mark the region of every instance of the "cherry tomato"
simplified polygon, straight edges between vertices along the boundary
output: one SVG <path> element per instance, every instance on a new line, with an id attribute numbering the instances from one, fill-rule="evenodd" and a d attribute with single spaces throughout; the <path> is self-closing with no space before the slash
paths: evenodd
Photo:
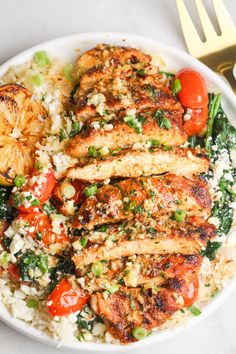
<path id="1" fill-rule="evenodd" d="M 29 228 L 28 234 L 33 238 L 43 242 L 46 245 L 50 245 L 56 243 L 62 243 L 70 241 L 68 235 L 64 234 L 57 234 L 52 231 L 52 228 L 51 221 L 50 217 L 46 215 L 41 212 L 33 212 L 31 213 L 20 213 L 17 218 L 16 220 L 20 220 L 22 219 L 28 225 L 27 228 Z M 32 228 L 32 231 L 30 231 L 30 228 Z"/>
<path id="2" fill-rule="evenodd" d="M 20 279 L 20 273 L 19 269 L 15 264 L 11 263 L 10 263 L 8 267 L 8 271 L 11 277 L 14 281 L 19 281 Z"/>
<path id="3" fill-rule="evenodd" d="M 200 109 L 196 109 L 192 110 L 191 115 L 191 119 L 185 122 L 184 124 L 184 128 L 187 134 L 190 136 L 194 135 L 199 134 L 206 124 L 208 117 L 208 108 L 207 106 L 205 107 Z"/>
<path id="4" fill-rule="evenodd" d="M 89 296 L 82 294 L 78 289 L 73 289 L 71 285 L 68 280 L 62 279 L 57 285 L 48 298 L 47 307 L 48 312 L 53 316 L 66 316 L 74 312 L 76 312 L 82 309 L 88 301 Z"/>
<path id="5" fill-rule="evenodd" d="M 189 108 L 194 109 L 206 107 L 208 103 L 208 93 L 205 81 L 203 77 L 197 72 L 193 70 L 185 68 L 187 69 L 183 69 L 177 73 L 176 78 L 180 80 L 181 88 L 180 92 L 178 94 L 179 99 L 182 105 Z"/>
<path id="6" fill-rule="evenodd" d="M 184 307 L 188 307 L 192 305 L 195 301 L 198 294 L 199 286 L 199 281 L 197 273 L 195 276 L 190 276 L 190 279 L 188 283 L 187 290 L 186 294 L 184 296 L 183 294 L 184 303 Z"/>
<path id="7" fill-rule="evenodd" d="M 32 172 L 27 178 L 27 183 L 23 187 L 12 194 L 10 198 L 10 204 L 15 207 L 19 210 L 26 213 L 34 211 L 35 209 L 39 207 L 48 200 L 52 192 L 56 182 L 53 170 L 51 169 L 46 170 L 46 172 L 41 172 L 35 169 L 34 168 Z M 36 198 L 36 202 L 34 205 L 27 207 L 23 205 L 25 203 L 17 202 L 17 195 L 21 196 L 21 192 L 29 192 Z"/>
<path id="8" fill-rule="evenodd" d="M 57 208 L 62 214 L 67 215 L 68 213 L 65 206 L 65 202 L 69 200 L 73 200 L 76 206 L 76 204 L 78 204 L 82 203 L 85 198 L 83 192 L 86 185 L 86 184 L 78 180 L 73 181 L 69 182 L 74 188 L 75 189 L 75 193 L 72 197 L 68 198 L 64 197 L 63 195 L 61 186 L 66 181 L 62 181 L 59 183 L 57 183 L 53 191 L 52 195 L 52 199 Z"/>

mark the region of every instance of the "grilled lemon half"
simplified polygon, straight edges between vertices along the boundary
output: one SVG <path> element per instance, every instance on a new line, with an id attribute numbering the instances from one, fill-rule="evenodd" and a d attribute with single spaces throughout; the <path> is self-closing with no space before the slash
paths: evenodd
<path id="1" fill-rule="evenodd" d="M 23 174 L 27 174 L 34 164 L 34 155 L 36 148 L 36 142 L 41 141 L 44 135 L 47 122 L 47 115 L 46 111 L 40 102 L 35 99 L 32 93 L 27 89 L 20 85 L 14 84 L 8 84 L 0 87 L 0 185 L 8 186 L 13 184 L 13 181 L 16 175 Z"/>

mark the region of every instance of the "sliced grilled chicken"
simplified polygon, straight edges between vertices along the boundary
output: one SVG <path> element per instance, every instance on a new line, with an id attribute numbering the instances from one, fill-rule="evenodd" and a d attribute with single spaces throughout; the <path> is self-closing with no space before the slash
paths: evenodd
<path id="1" fill-rule="evenodd" d="M 73 167 L 67 171 L 67 177 L 73 179 L 79 179 L 85 181 L 100 181 L 115 177 L 135 177 L 156 175 L 170 172 L 179 175 L 188 176 L 194 174 L 199 174 L 208 170 L 209 166 L 209 161 L 206 155 L 201 151 L 197 149 L 186 149 L 177 148 L 167 151 L 160 149 L 154 149 L 150 151 L 126 150 L 116 156 L 110 156 L 104 159 L 96 159 L 86 163 L 84 166 Z"/>
<path id="2" fill-rule="evenodd" d="M 181 105 L 172 94 L 170 89 L 160 81 L 160 75 L 147 75 L 140 77 L 138 73 L 139 71 L 127 78 L 125 77 L 121 79 L 117 74 L 113 75 L 106 67 L 102 70 L 101 68 L 91 70 L 93 75 L 89 74 L 89 80 L 82 77 L 79 88 L 74 97 L 76 101 L 76 113 L 79 120 L 85 121 L 86 119 L 94 117 L 98 113 L 106 119 L 112 114 L 122 110 L 134 109 L 138 110 L 151 109 L 159 109 L 172 112 L 175 111 L 179 113 L 179 119 L 183 118 L 182 117 L 183 110 Z M 87 72 L 85 76 L 88 76 Z"/>
<path id="3" fill-rule="evenodd" d="M 171 216 L 178 209 L 185 211 L 187 216 L 195 216 L 209 217 L 211 210 L 211 200 L 207 185 L 203 180 L 198 177 L 189 178 L 172 174 L 156 177 L 143 177 L 135 179 L 128 179 L 114 184 L 106 185 L 100 188 L 94 196 L 87 198 L 80 208 L 75 217 L 73 228 L 85 228 L 90 229 L 97 225 L 117 222 L 120 220 L 136 218 L 142 218 L 152 215 L 159 216 L 163 214 Z"/>
<path id="4" fill-rule="evenodd" d="M 73 257 L 75 263 L 77 268 L 96 262 L 103 260 L 109 260 L 118 259 L 122 257 L 129 257 L 133 255 L 177 254 L 188 255 L 198 253 L 202 248 L 206 246 L 207 241 L 211 239 L 215 236 L 215 227 L 200 218 L 192 218 L 187 222 L 177 222 L 169 220 L 166 226 L 154 220 L 142 223 L 134 223 L 130 222 L 119 231 L 120 226 L 115 225 L 107 230 L 107 239 L 93 244 L 88 243 L 88 246 Z"/>
<path id="5" fill-rule="evenodd" d="M 104 64 L 116 66 L 118 65 L 133 64 L 140 62 L 148 65 L 151 61 L 151 56 L 144 54 L 138 50 L 130 47 L 112 46 L 105 44 L 98 44 L 94 49 L 89 50 L 79 57 L 77 64 L 80 73 L 83 73 L 95 66 L 104 65 Z"/>
<path id="6" fill-rule="evenodd" d="M 138 116 L 141 122 L 146 121 L 143 123 L 137 123 L 137 129 L 131 126 L 133 121 L 133 117 L 131 117 L 131 123 L 127 123 L 123 120 L 127 117 L 124 112 L 123 114 L 119 119 L 109 122 L 109 126 L 113 128 L 110 130 L 105 130 L 106 125 L 102 128 L 97 129 L 90 125 L 80 134 L 71 139 L 66 149 L 66 151 L 70 156 L 79 158 L 84 157 L 89 155 L 89 148 L 92 147 L 97 150 L 105 146 L 108 149 L 126 148 L 131 147 L 136 143 L 146 143 L 147 140 L 153 140 L 157 139 L 161 145 L 173 146 L 177 146 L 185 143 L 187 139 L 187 136 L 183 129 L 182 125 L 178 122 L 179 118 L 179 112 L 174 112 L 167 112 L 165 118 L 169 123 L 168 129 L 164 126 L 162 118 L 156 118 L 152 115 L 148 114 L 145 112 Z M 178 115 L 175 120 L 175 113 Z M 94 121 L 90 123 L 94 125 Z M 140 128 L 140 132 L 136 130 Z M 94 120 L 99 124 L 99 121 Z"/>
<path id="7" fill-rule="evenodd" d="M 107 327 L 107 330 L 116 338 L 125 343 L 137 341 L 135 337 L 135 328 L 140 327 L 150 330 L 161 325 L 177 311 L 185 307 L 189 301 L 186 302 L 190 288 L 192 289 L 192 284 L 197 282 L 197 278 L 195 273 L 189 274 L 189 273 L 184 276 L 169 283 L 166 288 L 160 288 L 156 290 L 152 289 L 132 288 L 123 287 L 117 292 L 113 294 L 101 293 L 97 292 L 91 296 L 90 304 L 92 308 L 103 320 Z M 197 290 L 193 298 L 197 295 Z"/>
<path id="8" fill-rule="evenodd" d="M 177 278 L 188 272 L 198 272 L 201 265 L 202 258 L 199 254 L 185 255 L 167 254 L 169 255 L 144 255 L 121 258 L 102 263 L 103 270 L 102 274 L 99 278 L 93 274 L 93 264 L 86 266 L 80 266 L 77 270 L 77 275 L 79 278 L 78 282 L 80 283 L 80 279 L 83 279 L 82 284 L 83 290 L 88 290 L 90 294 L 96 291 L 100 291 L 106 289 L 111 289 L 115 284 L 119 287 L 121 283 L 129 287 L 135 287 L 143 285 L 146 287 L 154 286 L 161 286 L 171 279 Z"/>

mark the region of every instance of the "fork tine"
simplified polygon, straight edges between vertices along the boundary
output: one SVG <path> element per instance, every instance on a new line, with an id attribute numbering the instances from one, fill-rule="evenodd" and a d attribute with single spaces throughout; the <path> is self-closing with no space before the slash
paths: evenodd
<path id="1" fill-rule="evenodd" d="M 182 28 L 186 43 L 187 46 L 190 53 L 194 56 L 198 56 L 198 48 L 203 45 L 203 44 L 199 36 L 193 23 L 186 7 L 183 0 L 176 0 L 176 2 L 178 10 Z"/>
<path id="2" fill-rule="evenodd" d="M 235 31 L 235 26 L 230 15 L 229 14 L 222 0 L 212 0 L 213 4 L 219 24 L 221 31 L 222 34 L 227 34 L 231 33 L 232 30 Z"/>
<path id="3" fill-rule="evenodd" d="M 213 26 L 211 21 L 202 2 L 202 0 L 195 0 L 195 2 L 199 16 L 202 26 L 205 36 L 207 41 L 216 39 L 217 34 L 216 33 Z"/>

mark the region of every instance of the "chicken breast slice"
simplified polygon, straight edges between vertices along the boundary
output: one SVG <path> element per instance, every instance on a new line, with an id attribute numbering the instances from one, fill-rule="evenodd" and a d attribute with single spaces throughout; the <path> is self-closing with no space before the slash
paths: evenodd
<path id="1" fill-rule="evenodd" d="M 142 219 L 153 215 L 158 216 L 165 215 L 171 217 L 177 210 L 181 210 L 188 216 L 197 216 L 206 217 L 210 216 L 211 210 L 211 199 L 206 182 L 198 177 L 189 178 L 172 174 L 167 174 L 163 176 L 153 177 L 142 177 L 134 179 L 129 179 L 113 184 L 103 186 L 97 190 L 96 194 L 86 199 L 75 216 L 73 224 L 73 228 L 81 228 L 92 229 L 94 226 L 109 223 L 115 223 L 121 220 L 128 219 Z"/>
<path id="2" fill-rule="evenodd" d="M 127 223 L 123 229 L 123 233 L 119 232 L 119 225 L 107 229 L 109 237 L 104 241 L 91 244 L 89 242 L 87 247 L 78 253 L 74 255 L 73 260 L 77 268 L 93 263 L 106 260 L 120 259 L 122 257 L 129 257 L 133 255 L 145 255 L 176 254 L 189 255 L 197 253 L 207 244 L 207 241 L 215 237 L 215 229 L 214 225 L 210 224 L 203 220 L 198 218 L 194 218 L 187 222 L 175 222 L 170 220 L 167 226 L 160 224 L 156 220 L 149 222 L 137 224 Z M 114 235 L 113 241 L 110 240 L 112 235 Z"/>
<path id="3" fill-rule="evenodd" d="M 168 280 L 180 277 L 188 272 L 197 272 L 201 266 L 202 260 L 202 256 L 198 254 L 189 255 L 171 254 L 165 255 L 136 255 L 129 257 L 124 257 L 120 259 L 111 260 L 107 262 L 102 262 L 103 270 L 102 274 L 99 278 L 93 274 L 93 264 L 88 265 L 77 269 L 78 281 L 81 286 L 80 278 L 83 279 L 82 284 L 83 290 L 87 290 L 90 294 L 96 291 L 102 291 L 105 289 L 111 289 L 116 284 L 119 288 L 121 283 L 122 284 L 129 287 L 145 286 L 161 286 L 167 282 Z"/>
<path id="4" fill-rule="evenodd" d="M 79 179 L 85 181 L 100 181 L 111 178 L 118 177 L 122 177 L 126 178 L 135 177 L 156 175 L 166 173 L 174 173 L 178 175 L 188 176 L 195 174 L 199 174 L 207 171 L 209 167 L 209 160 L 206 155 L 202 151 L 195 149 L 186 149 L 176 148 L 168 151 L 161 149 L 153 149 L 152 151 L 126 150 L 116 156 L 110 156 L 104 159 L 96 159 L 86 163 L 87 165 L 70 168 L 67 172 L 67 177 L 73 179 Z"/>
<path id="5" fill-rule="evenodd" d="M 95 66 L 111 62 L 111 64 L 119 64 L 124 65 L 130 62 L 133 63 L 141 62 L 146 64 L 151 62 L 151 56 L 143 53 L 140 51 L 134 48 L 118 46 L 113 46 L 105 44 L 99 44 L 94 48 L 87 51 L 78 58 L 77 65 L 80 73 L 83 73 Z"/>
<path id="6" fill-rule="evenodd" d="M 185 307 L 185 299 L 190 290 L 191 284 L 196 280 L 196 272 L 191 273 L 187 273 L 184 277 L 178 278 L 166 285 L 166 288 L 151 288 L 147 289 L 143 288 L 133 288 L 123 287 L 117 292 L 113 294 L 107 294 L 107 292 L 98 292 L 91 295 L 90 304 L 92 308 L 103 320 L 109 332 L 123 343 L 130 343 L 138 340 L 134 336 L 134 328 L 141 327 L 150 330 L 163 324 L 177 311 Z"/>
<path id="7" fill-rule="evenodd" d="M 166 114 L 166 118 L 170 123 L 170 127 L 167 128 L 161 125 L 160 121 L 151 115 L 144 112 L 140 115 L 145 118 L 145 122 L 141 124 L 140 133 L 133 127 L 123 121 L 126 116 L 124 112 L 122 117 L 114 121 L 109 122 L 112 128 L 111 130 L 97 129 L 90 125 L 80 134 L 71 139 L 66 147 L 66 151 L 70 156 L 80 158 L 89 156 L 89 150 L 92 146 L 94 150 L 98 150 L 104 146 L 108 149 L 127 148 L 131 147 L 136 143 L 145 143 L 149 140 L 158 140 L 161 145 L 174 146 L 178 146 L 184 144 L 187 139 L 187 135 L 183 129 L 182 125 L 176 120 L 180 117 L 176 111 L 177 117 L 175 120 L 175 112 Z"/>

